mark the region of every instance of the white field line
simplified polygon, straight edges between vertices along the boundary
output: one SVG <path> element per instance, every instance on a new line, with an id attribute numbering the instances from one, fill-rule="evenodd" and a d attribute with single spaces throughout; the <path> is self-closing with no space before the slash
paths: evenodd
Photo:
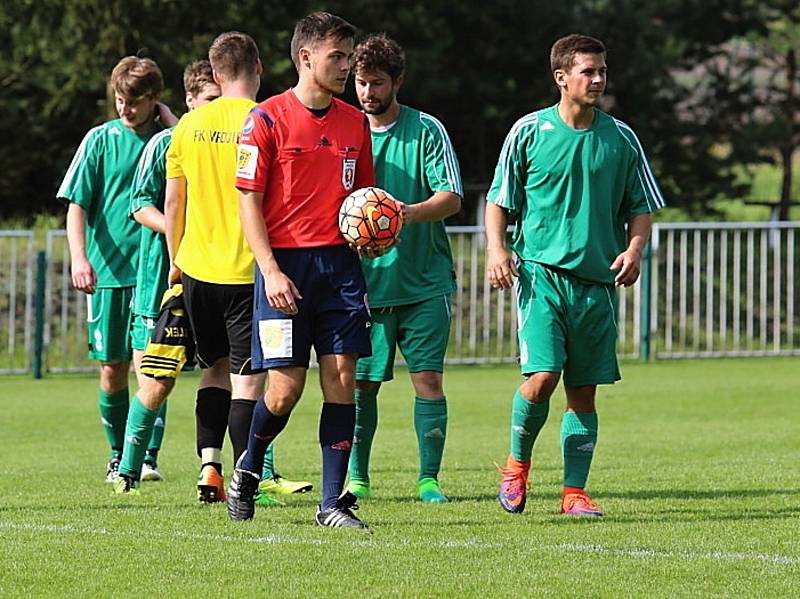
<path id="1" fill-rule="evenodd" d="M 4 522 L 0 522 L 0 529 L 46 533 L 78 534 L 123 537 L 179 538 L 202 541 L 278 545 L 347 545 L 355 547 L 384 548 L 408 548 L 416 545 L 446 549 L 471 549 L 486 550 L 503 548 L 503 544 L 482 542 L 475 540 L 415 543 L 411 542 L 392 542 L 370 540 L 334 539 L 300 539 L 277 535 L 253 537 L 210 534 L 201 534 L 178 530 L 162 533 L 131 531 L 123 531 L 100 528 L 66 525 L 44 525 Z M 644 548 L 618 548 L 587 544 L 560 543 L 530 547 L 533 551 L 598 554 L 639 559 L 652 559 L 705 560 L 727 562 L 739 562 L 750 561 L 786 565 L 800 564 L 800 556 L 790 556 L 755 553 L 739 553 L 719 551 L 708 552 L 666 551 Z"/>

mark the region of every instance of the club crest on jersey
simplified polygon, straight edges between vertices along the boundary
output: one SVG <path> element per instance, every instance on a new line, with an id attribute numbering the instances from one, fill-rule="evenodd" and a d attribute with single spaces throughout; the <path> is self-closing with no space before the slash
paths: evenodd
<path id="1" fill-rule="evenodd" d="M 342 166 L 342 184 L 345 191 L 351 191 L 354 185 L 356 165 L 356 159 L 344 158 Z"/>

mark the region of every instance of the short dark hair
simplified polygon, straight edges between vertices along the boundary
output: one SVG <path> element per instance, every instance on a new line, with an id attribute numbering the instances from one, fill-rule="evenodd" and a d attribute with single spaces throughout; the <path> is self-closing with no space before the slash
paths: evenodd
<path id="1" fill-rule="evenodd" d="M 576 54 L 599 54 L 606 55 L 606 49 L 603 43 L 598 39 L 579 34 L 571 34 L 557 40 L 551 48 L 550 57 L 551 72 L 558 70 L 570 71 L 575 62 L 575 58 Z"/>
<path id="2" fill-rule="evenodd" d="M 299 54 L 300 48 L 307 45 L 313 45 L 328 39 L 341 40 L 355 38 L 357 28 L 342 18 L 327 12 L 313 12 L 296 23 L 291 43 L 291 56 L 296 68 L 300 71 Z"/>
<path id="3" fill-rule="evenodd" d="M 244 33 L 236 31 L 231 31 L 219 35 L 211 44 L 208 55 L 213 70 L 227 80 L 232 81 L 255 73 L 259 58 L 259 50 L 252 37 Z"/>
<path id="4" fill-rule="evenodd" d="M 163 76 L 157 64 L 151 59 L 134 56 L 128 56 L 121 59 L 114 68 L 110 77 L 109 86 L 112 93 L 117 94 L 127 99 L 136 99 L 146 97 L 155 97 L 163 91 Z"/>
<path id="5" fill-rule="evenodd" d="M 183 75 L 183 81 L 185 92 L 195 96 L 199 95 L 205 86 L 209 84 L 216 85 L 213 76 L 211 64 L 208 60 L 200 60 L 190 63 L 185 69 Z"/>
<path id="6" fill-rule="evenodd" d="M 405 64 L 405 53 L 398 43 L 385 33 L 370 35 L 356 46 L 353 61 L 354 72 L 361 70 L 368 72 L 382 71 L 388 74 L 393 80 L 404 74 Z"/>

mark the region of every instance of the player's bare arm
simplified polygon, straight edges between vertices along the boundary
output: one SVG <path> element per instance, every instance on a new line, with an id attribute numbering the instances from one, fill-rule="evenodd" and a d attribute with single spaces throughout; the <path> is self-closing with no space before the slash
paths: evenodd
<path id="1" fill-rule="evenodd" d="M 455 193 L 446 191 L 441 191 L 435 193 L 425 201 L 415 204 L 406 204 L 401 202 L 403 222 L 407 224 L 415 222 L 424 222 L 439 221 L 460 212 L 462 197 Z"/>
<path id="2" fill-rule="evenodd" d="M 157 233 L 166 234 L 165 216 L 162 212 L 153 206 L 144 206 L 135 212 L 133 216 L 135 221 Z"/>
<path id="3" fill-rule="evenodd" d="M 487 242 L 487 273 L 491 286 L 496 289 L 507 289 L 512 287 L 514 283 L 513 279 L 519 275 L 511 253 L 506 247 L 506 231 L 508 223 L 507 211 L 503 208 L 487 201 L 485 215 L 485 223 Z"/>
<path id="4" fill-rule="evenodd" d="M 294 283 L 280 268 L 273 254 L 262 212 L 263 193 L 239 189 L 239 204 L 240 216 L 243 232 L 265 281 L 265 292 L 270 306 L 288 314 L 296 314 L 298 310 L 296 300 L 302 298 Z"/>
<path id="5" fill-rule="evenodd" d="M 88 294 L 93 294 L 96 288 L 97 280 L 97 274 L 86 256 L 86 211 L 76 203 L 69 204 L 67 215 L 67 235 L 71 258 L 71 272 L 73 287 Z"/>
<path id="6" fill-rule="evenodd" d="M 169 280 L 171 284 L 179 282 L 181 273 L 175 265 L 175 258 L 185 231 L 186 191 L 186 179 L 181 177 L 167 179 L 165 193 L 165 232 L 170 262 L 170 269 Z"/>
<path id="7" fill-rule="evenodd" d="M 628 233 L 629 243 L 627 249 L 622 253 L 618 255 L 610 267 L 611 271 L 619 271 L 615 279 L 615 285 L 628 287 L 634 284 L 639 277 L 641 256 L 650 234 L 652 219 L 650 213 L 633 216 L 628 223 Z"/>

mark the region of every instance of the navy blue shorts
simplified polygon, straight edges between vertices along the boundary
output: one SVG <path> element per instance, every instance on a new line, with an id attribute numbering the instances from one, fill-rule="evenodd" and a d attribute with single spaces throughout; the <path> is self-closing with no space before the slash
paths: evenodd
<path id="1" fill-rule="evenodd" d="M 329 354 L 356 354 L 360 357 L 371 356 L 370 332 L 371 320 L 366 301 L 366 285 L 358 255 L 344 245 L 331 247 L 274 249 L 273 253 L 281 269 L 293 282 L 302 296 L 297 302 L 298 314 L 290 315 L 270 307 L 265 293 L 263 277 L 257 267 L 254 294 L 252 348 L 252 366 L 255 370 L 298 366 L 309 368 L 311 346 L 315 348 L 317 356 Z"/>

